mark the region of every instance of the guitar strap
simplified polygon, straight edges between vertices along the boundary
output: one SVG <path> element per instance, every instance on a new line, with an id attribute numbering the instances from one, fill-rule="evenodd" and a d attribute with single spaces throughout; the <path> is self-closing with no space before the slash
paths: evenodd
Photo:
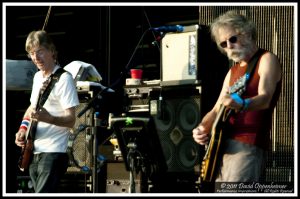
<path id="1" fill-rule="evenodd" d="M 62 68 L 58 68 L 60 69 L 57 69 L 55 73 L 51 74 L 51 81 L 48 85 L 43 93 L 40 97 L 38 101 L 38 107 L 42 107 L 46 101 L 53 88 L 55 84 L 56 83 L 57 83 L 62 73 L 63 73 L 66 71 Z"/>
<path id="2" fill-rule="evenodd" d="M 266 50 L 259 48 L 258 50 L 253 56 L 250 60 L 247 67 L 246 74 L 247 75 L 248 75 L 246 83 L 249 82 L 249 81 L 252 76 L 254 72 L 254 70 L 256 67 L 258 61 L 261 56 L 265 51 L 266 53 Z"/>
<path id="3" fill-rule="evenodd" d="M 51 77 L 51 81 L 50 82 L 43 93 L 39 96 L 37 104 L 37 107 L 42 107 L 46 101 L 54 86 L 58 81 L 60 77 L 65 71 L 64 69 L 60 67 L 54 72 L 56 73 L 51 74 L 50 79 Z M 34 140 L 35 134 L 35 132 L 32 132 L 31 136 L 32 140 Z"/>
<path id="4" fill-rule="evenodd" d="M 244 86 L 245 89 L 241 90 L 240 90 L 237 92 L 234 88 L 236 85 L 237 83 L 237 87 L 240 87 L 239 82 L 237 82 L 232 86 L 231 86 L 229 94 L 230 92 L 230 94 L 234 93 L 238 93 L 239 96 L 242 96 L 246 89 L 246 85 L 248 81 L 249 82 L 254 72 L 258 61 L 262 54 L 266 52 L 266 50 L 259 48 L 257 52 L 253 55 L 248 64 L 245 75 L 242 76 L 244 79 L 245 77 Z M 223 117 L 223 121 L 225 122 L 229 116 L 233 113 L 232 109 L 229 110 L 224 112 L 226 112 Z"/>

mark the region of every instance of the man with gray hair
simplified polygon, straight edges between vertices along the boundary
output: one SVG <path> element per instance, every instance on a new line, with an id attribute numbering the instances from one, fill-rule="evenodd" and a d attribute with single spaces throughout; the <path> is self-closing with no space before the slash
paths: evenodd
<path id="1" fill-rule="evenodd" d="M 199 144 L 204 145 L 208 144 L 218 122 L 218 113 L 224 114 L 228 114 L 226 119 L 222 121 L 224 123 L 218 131 L 222 131 L 222 138 L 219 140 L 221 144 L 218 150 L 218 154 L 212 154 L 211 156 L 218 155 L 212 177 L 207 181 L 214 182 L 255 182 L 259 181 L 264 169 L 266 157 L 265 153 L 268 148 L 272 118 L 272 113 L 279 97 L 281 89 L 281 65 L 277 57 L 272 53 L 266 50 L 259 48 L 256 43 L 256 29 L 254 24 L 244 16 L 234 11 L 229 11 L 219 17 L 210 25 L 211 35 L 221 52 L 225 54 L 230 59 L 234 61 L 234 65 L 229 70 L 223 82 L 222 89 L 214 106 L 203 118 L 199 125 L 193 131 L 193 139 Z M 245 76 L 247 81 L 243 83 L 245 90 L 241 93 L 234 92 L 233 88 L 237 88 L 240 81 Z M 257 58 L 249 79 L 250 60 Z"/>

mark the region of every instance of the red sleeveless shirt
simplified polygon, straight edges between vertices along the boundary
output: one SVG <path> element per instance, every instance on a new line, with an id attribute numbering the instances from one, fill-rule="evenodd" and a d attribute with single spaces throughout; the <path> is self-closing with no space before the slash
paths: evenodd
<path id="1" fill-rule="evenodd" d="M 267 149 L 270 138 L 270 133 L 272 125 L 272 114 L 278 100 L 280 94 L 281 86 L 281 79 L 277 84 L 276 89 L 273 95 L 269 108 L 261 110 L 253 111 L 246 111 L 234 114 L 230 117 L 228 121 L 229 123 L 227 132 L 229 137 L 244 143 L 251 144 L 258 146 L 264 149 Z M 247 84 L 246 89 L 242 96 L 243 99 L 250 98 L 258 94 L 258 86 L 260 77 L 258 73 L 260 58 L 256 66 L 255 70 L 250 78 L 250 80 Z M 239 78 L 245 74 L 247 67 L 240 67 L 238 63 L 231 68 L 230 86 L 232 86 L 237 80 Z"/>

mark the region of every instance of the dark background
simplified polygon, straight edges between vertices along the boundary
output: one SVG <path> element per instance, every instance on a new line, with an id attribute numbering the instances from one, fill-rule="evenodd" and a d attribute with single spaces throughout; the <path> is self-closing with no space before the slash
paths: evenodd
<path id="1" fill-rule="evenodd" d="M 50 16 L 45 29 L 52 37 L 56 45 L 59 55 L 58 60 L 63 67 L 74 60 L 78 60 L 93 64 L 98 70 L 103 77 L 103 84 L 112 84 L 119 76 L 127 64 L 136 46 L 142 35 L 148 28 L 160 26 L 168 24 L 193 24 L 198 23 L 199 12 L 197 6 L 134 6 L 52 6 Z M 25 49 L 24 51 L 26 37 L 30 31 L 35 30 L 42 29 L 49 7 L 45 6 L 28 6 L 14 7 L 7 6 L 6 31 L 7 38 L 6 53 L 8 59 L 27 59 Z M 131 63 L 129 64 L 129 68 L 141 66 L 145 69 L 144 78 L 159 78 L 159 60 L 160 52 L 156 45 L 152 45 L 156 35 L 149 30 L 145 35 Z"/>

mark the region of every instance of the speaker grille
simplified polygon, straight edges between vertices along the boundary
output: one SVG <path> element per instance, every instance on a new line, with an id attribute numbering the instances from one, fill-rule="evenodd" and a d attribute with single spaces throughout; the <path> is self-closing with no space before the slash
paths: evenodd
<path id="1" fill-rule="evenodd" d="M 91 110 L 87 110 L 81 117 L 77 117 L 76 120 L 73 130 L 74 134 L 69 138 L 69 153 L 73 158 L 70 159 L 70 167 L 68 168 L 68 172 L 77 172 L 87 168 L 90 169 L 92 166 L 92 150 L 93 144 L 91 128 L 92 124 L 93 114 Z M 84 103 L 80 103 L 80 105 L 76 107 L 76 116 L 86 107 L 87 103 L 83 102 Z M 82 130 L 78 132 L 78 128 L 82 127 L 80 126 L 88 126 Z"/>
<path id="2" fill-rule="evenodd" d="M 179 112 L 175 115 L 177 115 L 177 123 L 183 133 L 187 133 L 187 136 L 191 134 L 190 133 L 197 124 L 199 123 L 200 119 L 200 102 L 201 101 L 197 102 L 197 99 L 188 99 L 180 102 L 177 111 Z"/>
<path id="3" fill-rule="evenodd" d="M 192 129 L 199 123 L 201 118 L 200 115 L 200 95 L 196 96 L 190 96 L 179 98 L 165 99 L 162 109 L 163 111 L 163 117 L 158 119 L 157 115 L 154 115 L 154 120 L 157 131 L 159 137 L 166 162 L 168 168 L 168 172 L 187 172 L 194 171 L 194 166 L 198 164 L 200 159 L 199 154 L 199 147 L 194 141 L 192 137 Z"/>

